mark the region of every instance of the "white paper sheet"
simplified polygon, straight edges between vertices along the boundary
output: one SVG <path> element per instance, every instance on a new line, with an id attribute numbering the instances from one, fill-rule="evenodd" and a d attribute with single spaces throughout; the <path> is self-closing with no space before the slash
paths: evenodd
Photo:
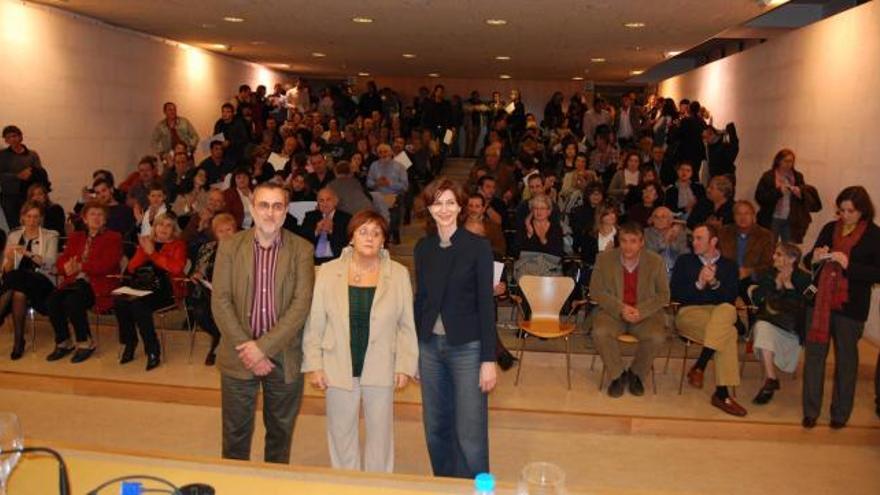
<path id="1" fill-rule="evenodd" d="M 452 129 L 447 129 L 444 136 L 443 141 L 447 146 L 451 145 L 453 141 L 454 133 Z"/>
<path id="2" fill-rule="evenodd" d="M 268 156 L 267 162 L 272 165 L 273 169 L 277 172 L 283 170 L 288 160 L 284 157 L 279 154 L 273 152 Z"/>
<path id="3" fill-rule="evenodd" d="M 288 209 L 288 213 L 297 219 L 298 225 L 302 225 L 306 213 L 315 210 L 317 203 L 316 201 L 299 201 L 297 202 L 290 202 Z"/>
<path id="4" fill-rule="evenodd" d="M 222 142 L 226 140 L 224 135 L 222 132 L 212 136 L 207 139 L 200 141 L 199 146 L 200 151 L 206 154 L 210 153 L 210 143 L 214 141 L 220 141 Z"/>
<path id="5" fill-rule="evenodd" d="M 152 294 L 152 291 L 144 290 L 138 290 L 127 286 L 119 287 L 111 292 L 114 295 L 123 295 L 135 297 L 142 297 L 147 295 Z"/>
<path id="6" fill-rule="evenodd" d="M 224 191 L 230 188 L 232 179 L 232 173 L 227 174 L 221 182 L 217 182 L 211 185 L 211 188 L 220 189 L 218 190 Z"/>
<path id="7" fill-rule="evenodd" d="M 405 169 L 409 169 L 413 164 L 404 150 L 397 155 L 393 159 L 394 161 L 403 165 Z"/>
<path id="8" fill-rule="evenodd" d="M 514 111 L 516 107 L 515 104 L 515 102 L 511 102 L 505 107 L 505 111 L 509 114 L 512 114 Z"/>
<path id="9" fill-rule="evenodd" d="M 209 290 L 213 291 L 213 286 L 211 282 L 203 278 L 198 279 L 198 280 L 203 286 Z"/>
<path id="10" fill-rule="evenodd" d="M 493 282 L 493 288 L 500 283 L 502 275 L 504 268 L 504 264 L 500 262 L 495 261 L 493 267 L 494 265 Z"/>

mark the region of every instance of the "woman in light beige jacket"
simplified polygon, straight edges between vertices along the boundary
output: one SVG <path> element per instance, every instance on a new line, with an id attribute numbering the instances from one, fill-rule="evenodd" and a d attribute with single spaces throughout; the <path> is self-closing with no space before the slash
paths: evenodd
<path id="1" fill-rule="evenodd" d="M 340 257 L 321 266 L 316 279 L 311 309 L 303 337 L 303 369 L 312 387 L 326 391 L 326 413 L 330 456 L 333 468 L 393 472 L 393 400 L 395 388 L 403 388 L 416 373 L 418 362 L 418 347 L 413 314 L 413 296 L 408 269 L 391 259 L 384 246 L 388 238 L 388 223 L 373 211 L 363 210 L 351 219 L 348 229 L 351 246 L 344 249 Z M 360 406 L 364 409 L 366 432 L 363 466 L 361 462 L 358 428 Z"/>

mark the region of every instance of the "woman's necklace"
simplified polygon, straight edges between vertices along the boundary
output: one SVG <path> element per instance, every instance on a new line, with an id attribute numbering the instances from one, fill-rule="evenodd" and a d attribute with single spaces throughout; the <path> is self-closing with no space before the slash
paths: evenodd
<path id="1" fill-rule="evenodd" d="M 376 272 L 378 269 L 379 264 L 377 260 L 365 268 L 361 266 L 356 262 L 352 262 L 353 274 L 352 278 L 355 284 L 360 284 L 362 279 L 362 275 L 365 275 Z"/>

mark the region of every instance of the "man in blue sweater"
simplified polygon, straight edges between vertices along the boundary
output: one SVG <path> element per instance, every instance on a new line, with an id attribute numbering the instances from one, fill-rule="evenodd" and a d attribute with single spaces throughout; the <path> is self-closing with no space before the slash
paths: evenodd
<path id="1" fill-rule="evenodd" d="M 689 339 L 703 344 L 703 350 L 696 363 L 688 373 L 688 383 L 697 388 L 702 388 L 705 369 L 710 359 L 714 357 L 716 365 L 715 373 L 716 390 L 711 399 L 712 405 L 731 415 L 745 416 L 748 412 L 731 397 L 728 388 L 739 385 L 740 379 L 739 373 L 736 323 L 737 315 L 734 303 L 738 293 L 738 269 L 735 262 L 721 257 L 718 247 L 718 229 L 713 225 L 698 225 L 693 232 L 693 253 L 680 255 L 674 266 L 671 281 L 672 300 L 681 304 L 675 322 L 679 333 Z"/>

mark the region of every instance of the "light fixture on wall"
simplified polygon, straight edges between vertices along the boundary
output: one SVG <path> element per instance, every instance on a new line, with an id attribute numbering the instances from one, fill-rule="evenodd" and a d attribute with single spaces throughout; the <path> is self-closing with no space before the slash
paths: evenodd
<path id="1" fill-rule="evenodd" d="M 360 16 L 356 16 L 352 18 L 352 21 L 356 23 L 365 24 L 373 23 L 374 21 L 372 18 Z"/>
<path id="2" fill-rule="evenodd" d="M 222 18 L 224 21 L 232 23 L 242 23 L 246 20 L 244 18 L 233 16 L 226 16 Z"/>

